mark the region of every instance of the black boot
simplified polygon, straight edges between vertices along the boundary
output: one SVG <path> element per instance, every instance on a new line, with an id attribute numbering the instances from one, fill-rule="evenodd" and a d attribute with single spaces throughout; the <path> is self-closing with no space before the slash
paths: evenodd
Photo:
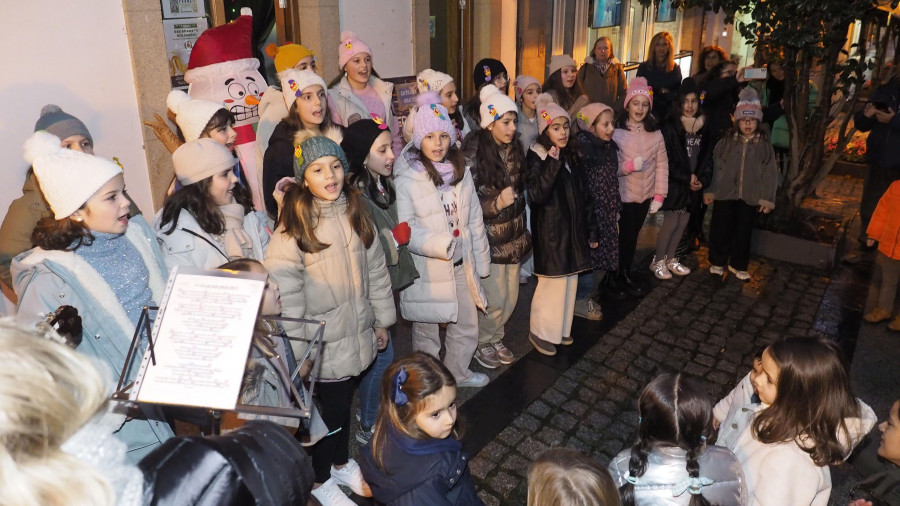
<path id="1" fill-rule="evenodd" d="M 608 297 L 617 300 L 624 300 L 629 296 L 623 283 L 620 282 L 618 271 L 610 271 L 605 276 L 601 284 L 601 289 L 600 291 L 601 297 Z"/>
<path id="2" fill-rule="evenodd" d="M 619 279 L 625 290 L 630 296 L 640 297 L 646 294 L 646 290 L 637 283 L 630 277 L 630 273 L 628 269 L 620 269 L 619 274 Z"/>

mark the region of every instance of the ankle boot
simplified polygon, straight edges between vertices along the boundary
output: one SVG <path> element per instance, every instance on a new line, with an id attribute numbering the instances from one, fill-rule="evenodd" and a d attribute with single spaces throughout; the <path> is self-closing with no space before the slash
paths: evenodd
<path id="1" fill-rule="evenodd" d="M 645 295 L 646 291 L 637 283 L 631 278 L 630 271 L 627 269 L 620 269 L 619 273 L 620 277 L 620 281 L 629 295 L 639 297 Z"/>

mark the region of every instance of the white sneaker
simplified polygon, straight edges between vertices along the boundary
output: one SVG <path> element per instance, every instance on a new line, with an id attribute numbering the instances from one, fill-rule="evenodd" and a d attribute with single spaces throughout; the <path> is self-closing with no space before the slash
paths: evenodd
<path id="1" fill-rule="evenodd" d="M 722 266 L 711 265 L 709 270 L 710 274 L 717 275 L 721 276 L 724 272 L 724 267 Z"/>
<path id="2" fill-rule="evenodd" d="M 575 301 L 574 308 L 574 315 L 578 317 L 594 321 L 602 320 L 603 314 L 600 305 L 596 303 L 590 298 L 586 299 L 579 299 Z"/>
<path id="3" fill-rule="evenodd" d="M 365 480 L 359 467 L 355 460 L 350 459 L 346 465 L 339 469 L 333 466 L 330 469 L 331 477 L 337 484 L 346 486 L 352 490 L 355 494 L 364 497 L 372 497 L 372 493 L 368 484 Z"/>
<path id="4" fill-rule="evenodd" d="M 672 275 L 684 276 L 688 275 L 692 272 L 690 268 L 684 265 L 679 262 L 678 258 L 674 258 L 666 261 L 666 266 Z"/>
<path id="5" fill-rule="evenodd" d="M 463 388 L 466 387 L 473 387 L 478 388 L 486 386 L 490 381 L 487 375 L 480 373 L 470 371 L 470 375 L 468 379 L 457 382 L 457 387 Z"/>
<path id="6" fill-rule="evenodd" d="M 345 495 L 340 489 L 332 477 L 318 487 L 312 490 L 312 496 L 316 498 L 323 506 L 356 506 L 356 504 Z"/>
<path id="7" fill-rule="evenodd" d="M 729 265 L 728 270 L 739 280 L 743 281 L 747 281 L 751 279 L 751 275 L 747 271 L 743 270 L 738 270 L 734 268 Z"/>
<path id="8" fill-rule="evenodd" d="M 672 274 L 667 267 L 665 258 L 661 259 L 657 262 L 655 255 L 652 260 L 650 265 L 650 269 L 658 279 L 664 280 L 668 280 L 672 278 Z"/>

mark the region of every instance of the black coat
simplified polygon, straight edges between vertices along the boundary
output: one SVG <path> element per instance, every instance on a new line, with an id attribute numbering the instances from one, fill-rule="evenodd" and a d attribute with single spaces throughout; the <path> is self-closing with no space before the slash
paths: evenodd
<path id="1" fill-rule="evenodd" d="M 723 134 L 734 126 L 733 115 L 737 101 L 739 91 L 743 87 L 733 75 L 725 78 L 717 77 L 708 81 L 698 82 L 697 86 L 701 91 L 703 112 L 706 117 L 706 134 L 709 138 L 710 143 L 714 146 L 721 138 Z"/>
<path id="2" fill-rule="evenodd" d="M 559 160 L 551 157 L 539 143 L 535 143 L 526 156 L 527 173 L 526 178 L 527 197 L 531 210 L 534 270 L 535 274 L 547 276 L 564 276 L 590 269 L 591 263 L 587 253 L 587 235 L 584 199 L 580 180 L 562 163 L 566 153 L 561 153 Z"/>
<path id="3" fill-rule="evenodd" d="M 296 130 L 283 119 L 275 128 L 269 140 L 269 144 L 264 154 L 263 167 L 263 191 L 266 210 L 270 216 L 275 217 L 277 213 L 277 205 L 272 194 L 278 181 L 285 177 L 294 177 L 294 171 L 294 147 L 293 143 Z"/>
<path id="4" fill-rule="evenodd" d="M 682 81 L 682 76 L 680 66 L 676 63 L 671 71 L 666 71 L 658 68 L 645 61 L 639 65 L 636 74 L 637 77 L 644 77 L 653 90 L 653 98 L 652 113 L 657 122 L 664 122 L 669 115 L 673 104 L 677 98 L 677 93 Z M 665 88 L 666 92 L 662 91 Z"/>
<path id="5" fill-rule="evenodd" d="M 891 170 L 891 179 L 898 178 L 900 170 L 900 115 L 895 115 L 892 120 L 887 123 L 880 123 L 875 116 L 868 118 L 864 115 L 862 110 L 854 114 L 854 124 L 861 132 L 870 132 L 867 138 L 866 161 L 883 170 Z M 895 111 L 900 111 L 900 78 L 895 77 L 874 91 L 869 98 L 869 102 Z"/>
<path id="6" fill-rule="evenodd" d="M 381 452 L 385 469 L 377 467 L 372 454 L 371 443 L 360 451 L 359 463 L 364 477 L 372 490 L 374 499 L 388 506 L 484 506 L 477 494 L 468 466 L 468 456 L 461 449 L 460 443 L 452 438 L 442 439 L 414 440 L 406 435 L 388 434 L 387 442 Z"/>
<path id="7" fill-rule="evenodd" d="M 690 204 L 691 196 L 690 182 L 692 173 L 689 158 L 687 153 L 685 132 L 679 119 L 674 119 L 663 124 L 662 131 L 669 163 L 668 168 L 668 192 L 661 209 L 666 210 L 678 210 L 686 208 Z M 696 170 L 694 173 L 705 189 L 711 183 L 713 171 L 713 152 L 714 144 L 709 142 L 708 125 L 705 125 L 697 131 L 701 136 Z"/>

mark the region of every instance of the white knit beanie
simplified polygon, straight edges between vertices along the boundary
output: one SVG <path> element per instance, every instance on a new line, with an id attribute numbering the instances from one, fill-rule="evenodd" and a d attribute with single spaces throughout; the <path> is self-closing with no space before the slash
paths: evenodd
<path id="1" fill-rule="evenodd" d="M 184 186 L 192 184 L 234 167 L 235 159 L 229 149 L 210 138 L 203 138 L 182 144 L 173 154 L 173 162 L 177 179 Z"/>
<path id="2" fill-rule="evenodd" d="M 299 70 L 291 68 L 278 73 L 281 84 L 283 97 L 288 110 L 293 105 L 296 99 L 300 97 L 305 89 L 314 85 L 320 85 L 326 92 L 328 88 L 324 80 L 318 75 L 310 70 Z"/>
<path id="3" fill-rule="evenodd" d="M 494 84 L 487 84 L 480 90 L 479 95 L 481 101 L 480 110 L 480 124 L 481 128 L 485 128 L 502 117 L 506 112 L 518 112 L 517 106 L 508 96 L 503 94 Z"/>
<path id="4" fill-rule="evenodd" d="M 122 173 L 121 167 L 110 160 L 61 147 L 61 139 L 45 131 L 37 131 L 25 141 L 24 148 L 24 159 L 32 165 L 44 196 L 53 210 L 55 219 L 60 220 L 68 217 L 83 206 L 101 187 L 117 175 Z"/>
<path id="5" fill-rule="evenodd" d="M 424 93 L 428 91 L 434 91 L 440 93 L 444 86 L 453 81 L 452 76 L 432 69 L 425 69 L 418 74 L 416 82 L 418 91 L 420 93 Z"/>
<path id="6" fill-rule="evenodd" d="M 166 103 L 168 107 L 176 116 L 176 122 L 181 130 L 186 142 L 198 139 L 215 113 L 224 108 L 222 104 L 206 100 L 194 100 L 186 93 L 180 90 L 172 90 L 167 97 Z"/>

